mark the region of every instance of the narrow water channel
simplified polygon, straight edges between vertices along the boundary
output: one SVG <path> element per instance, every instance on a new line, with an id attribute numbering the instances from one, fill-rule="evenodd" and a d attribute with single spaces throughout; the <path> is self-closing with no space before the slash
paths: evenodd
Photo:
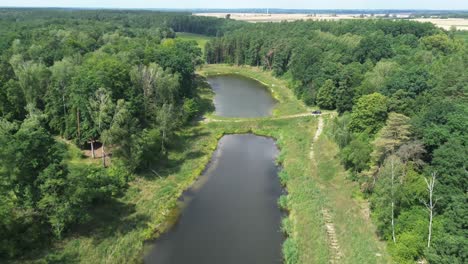
<path id="1" fill-rule="evenodd" d="M 257 117 L 270 116 L 276 103 L 267 87 L 255 80 L 238 75 L 222 75 L 218 76 L 209 77 L 208 81 L 212 88 L 215 94 L 214 102 L 216 115 L 227 117 Z"/>
<path id="2" fill-rule="evenodd" d="M 282 262 L 281 251 L 281 245 L 284 238 L 280 229 L 281 213 L 277 205 L 277 200 L 282 192 L 277 175 L 277 168 L 274 161 L 278 153 L 275 143 L 272 139 L 248 134 L 242 135 L 226 135 L 219 142 L 210 164 L 206 171 L 183 197 L 183 207 L 179 223 L 169 232 L 165 234 L 156 241 L 151 250 L 145 257 L 145 263 L 166 264 L 270 264 Z"/>

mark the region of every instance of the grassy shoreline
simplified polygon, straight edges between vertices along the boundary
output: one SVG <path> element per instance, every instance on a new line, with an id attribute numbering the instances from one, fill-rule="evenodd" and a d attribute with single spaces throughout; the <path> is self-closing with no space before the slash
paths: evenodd
<path id="1" fill-rule="evenodd" d="M 250 133 L 274 138 L 280 151 L 277 161 L 283 166 L 279 178 L 289 194 L 280 198 L 279 204 L 290 213 L 283 221 L 282 230 L 289 235 L 283 245 L 283 253 L 286 263 L 328 263 L 330 256 L 323 216 L 321 212 L 323 207 L 334 208 L 330 211 L 336 219 L 337 230 L 345 235 L 340 241 L 347 259 L 342 263 L 388 263 L 385 251 L 376 239 L 371 228 L 361 228 L 359 224 L 360 216 L 348 215 L 346 206 L 336 206 L 337 201 L 354 198 L 348 196 L 354 187 L 343 177 L 344 171 L 336 158 L 336 145 L 325 135 L 321 136 L 316 148 L 318 158 L 316 163 L 311 162 L 309 154 L 313 136 L 317 127 L 317 117 L 305 116 L 289 119 L 277 119 L 278 116 L 302 113 L 308 109 L 299 102 L 285 85 L 285 81 L 276 79 L 269 73 L 256 68 L 221 65 L 208 65 L 198 72 L 204 77 L 214 74 L 239 74 L 256 79 L 268 85 L 275 93 L 279 101 L 273 117 L 253 119 L 233 119 L 222 122 L 200 122 L 184 129 L 177 134 L 177 144 L 169 154 L 169 158 L 165 168 L 155 173 L 136 176 L 125 195 L 111 204 L 102 205 L 95 209 L 94 218 L 58 245 L 54 254 L 49 254 L 48 258 L 54 257 L 63 262 L 100 263 L 141 263 L 145 247 L 145 241 L 152 240 L 171 228 L 178 217 L 178 199 L 203 172 L 208 164 L 220 138 L 226 134 Z M 213 92 L 206 87 L 200 90 L 200 96 L 205 100 L 213 98 Z M 350 190 L 343 192 L 334 184 L 341 184 Z M 351 208 L 354 212 L 360 203 L 352 201 Z M 346 234 L 346 226 L 349 222 L 351 227 Z M 322 179 L 321 174 L 332 175 Z"/>

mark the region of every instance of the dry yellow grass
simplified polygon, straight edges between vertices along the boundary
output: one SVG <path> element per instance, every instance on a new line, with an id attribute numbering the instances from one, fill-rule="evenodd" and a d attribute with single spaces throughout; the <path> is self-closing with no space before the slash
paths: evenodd
<path id="1" fill-rule="evenodd" d="M 372 19 L 371 15 L 365 15 L 365 17 L 361 17 L 357 14 L 339 14 L 335 15 L 329 14 L 282 14 L 248 13 L 231 13 L 231 19 L 255 23 L 262 22 L 278 22 L 285 21 L 308 20 L 331 20 L 356 19 Z M 440 18 L 419 18 L 410 20 L 421 22 L 430 22 L 441 28 L 448 30 L 454 25 L 458 30 L 468 30 L 468 19 L 458 18 L 438 19 Z M 195 13 L 196 16 L 206 16 L 222 18 L 226 17 L 227 13 Z M 402 16 L 404 17 L 408 15 L 403 14 L 398 16 Z"/>

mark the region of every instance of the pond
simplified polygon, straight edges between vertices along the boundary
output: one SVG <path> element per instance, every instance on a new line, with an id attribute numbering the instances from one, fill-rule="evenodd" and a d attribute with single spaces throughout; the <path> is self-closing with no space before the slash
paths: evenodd
<path id="1" fill-rule="evenodd" d="M 282 263 L 281 246 L 284 238 L 280 229 L 281 213 L 277 205 L 277 201 L 282 191 L 277 174 L 278 170 L 274 160 L 278 154 L 278 150 L 273 139 L 247 134 L 240 135 L 226 135 L 221 139 L 208 167 L 190 189 L 184 193 L 181 199 L 181 215 L 179 221 L 172 230 L 162 236 L 151 246 L 151 250 L 145 257 L 145 263 L 166 264 L 185 264 L 189 263 L 200 264 L 235 264 Z"/>
<path id="2" fill-rule="evenodd" d="M 238 75 L 220 75 L 216 76 L 208 77 L 208 82 L 211 86 L 215 94 L 214 102 L 216 115 L 226 117 L 261 117 L 270 116 L 277 101 L 272 96 L 268 88 L 256 80 Z"/>

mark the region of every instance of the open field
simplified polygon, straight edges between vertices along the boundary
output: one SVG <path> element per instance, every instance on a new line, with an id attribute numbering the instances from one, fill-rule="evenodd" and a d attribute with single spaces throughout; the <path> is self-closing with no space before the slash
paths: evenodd
<path id="1" fill-rule="evenodd" d="M 468 42 L 468 31 L 457 31 L 455 35 L 458 38 L 465 41 L 466 42 Z"/>
<path id="2" fill-rule="evenodd" d="M 350 14 L 339 14 L 335 15 L 329 14 L 274 14 L 249 13 L 231 13 L 231 19 L 255 23 L 260 22 L 278 22 L 285 21 L 308 20 L 332 20 L 355 19 L 372 19 L 371 15 L 364 15 L 364 17 L 360 17 L 360 15 Z M 454 26 L 459 30 L 468 30 L 468 19 L 456 18 L 443 19 L 433 18 L 420 18 L 416 19 L 410 19 L 419 22 L 429 22 L 447 30 Z M 227 13 L 196 13 L 197 16 L 208 16 L 222 18 L 226 17 Z M 398 16 L 404 17 L 408 15 L 403 14 Z"/>
<path id="3" fill-rule="evenodd" d="M 182 32 L 177 32 L 176 34 L 177 38 L 185 40 L 191 40 L 196 41 L 198 45 L 202 51 L 203 53 L 206 43 L 212 38 L 204 35 Z"/>
<path id="4" fill-rule="evenodd" d="M 434 24 L 437 26 L 446 30 L 448 30 L 453 26 L 457 28 L 455 29 L 462 30 L 468 30 L 468 19 L 456 18 L 441 19 L 433 18 L 419 18 L 417 19 L 413 19 L 411 20 L 425 23 L 423 22 L 429 22 Z"/>

